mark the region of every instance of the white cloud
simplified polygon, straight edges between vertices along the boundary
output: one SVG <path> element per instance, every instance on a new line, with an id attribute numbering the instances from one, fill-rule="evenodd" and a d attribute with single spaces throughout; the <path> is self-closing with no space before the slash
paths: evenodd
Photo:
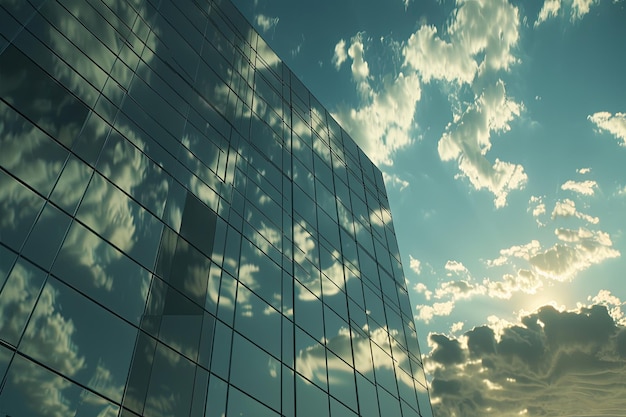
<path id="1" fill-rule="evenodd" d="M 561 190 L 567 190 L 575 192 L 580 194 L 587 195 L 594 195 L 594 189 L 598 187 L 596 181 L 589 180 L 578 182 L 572 180 L 568 180 L 567 182 L 561 185 Z"/>
<path id="2" fill-rule="evenodd" d="M 449 277 L 453 272 L 457 275 L 462 274 L 469 274 L 469 271 L 467 269 L 461 262 L 448 260 L 450 261 L 447 261 L 444 267 L 447 272 L 448 270 L 448 272 Z"/>
<path id="3" fill-rule="evenodd" d="M 466 299 L 476 295 L 485 293 L 485 288 L 482 286 L 477 284 L 473 284 L 468 280 L 460 280 L 458 281 L 451 281 L 443 282 L 435 291 L 435 298 L 440 299 L 446 297 L 451 297 L 453 302 L 455 302 L 460 299 Z"/>
<path id="4" fill-rule="evenodd" d="M 471 55 L 462 50 L 461 45 L 446 42 L 437 36 L 437 29 L 433 26 L 422 26 L 419 30 L 410 36 L 403 51 L 406 65 L 419 73 L 424 83 L 433 80 L 442 80 L 460 83 L 471 83 L 478 69 L 477 63 L 472 59 Z"/>
<path id="5" fill-rule="evenodd" d="M 432 296 L 432 291 L 428 290 L 428 287 L 424 284 L 420 282 L 421 283 L 417 283 L 414 287 L 414 290 L 418 293 L 423 293 L 426 299 L 430 300 Z"/>
<path id="6" fill-rule="evenodd" d="M 534 25 L 536 27 L 550 18 L 557 16 L 558 13 L 561 7 L 561 0 L 546 0 L 544 4 Z"/>
<path id="7" fill-rule="evenodd" d="M 544 202 L 542 197 L 532 196 L 529 201 L 529 206 L 527 211 L 532 212 L 533 217 L 536 219 L 538 226 L 546 226 L 543 222 L 539 220 L 539 217 L 546 214 L 546 206 Z"/>
<path id="8" fill-rule="evenodd" d="M 418 275 L 422 274 L 421 273 L 421 262 L 417 259 L 413 258 L 410 254 L 409 256 L 410 262 L 410 269 Z"/>
<path id="9" fill-rule="evenodd" d="M 591 168 L 580 168 L 579 170 L 578 168 L 576 172 L 582 175 L 583 175 L 587 174 L 591 172 Z"/>
<path id="10" fill-rule="evenodd" d="M 626 305 L 626 302 L 622 302 L 617 296 L 612 295 L 610 291 L 606 290 L 600 290 L 597 295 L 592 297 L 590 296 L 586 299 L 596 305 L 602 305 L 607 308 L 609 313 L 614 320 L 619 324 L 626 327 L 626 316 L 622 310 L 622 306 Z M 583 306 L 579 306 L 579 308 Z"/>
<path id="11" fill-rule="evenodd" d="M 574 201 L 568 199 L 556 202 L 555 207 L 552 213 L 552 218 L 553 220 L 559 217 L 567 218 L 572 217 L 578 218 L 592 224 L 599 224 L 599 218 L 588 215 L 577 211 Z"/>
<path id="12" fill-rule="evenodd" d="M 495 71 L 508 70 L 510 65 L 518 60 L 511 53 L 519 37 L 519 14 L 517 9 L 504 0 L 481 2 L 458 0 L 456 13 L 453 20 L 444 35 L 450 38 L 449 42 L 437 35 L 437 29 L 432 26 L 423 26 L 410 37 L 403 51 L 406 65 L 418 71 L 425 82 L 435 79 L 461 83 L 471 83 L 479 69 Z"/>
<path id="13" fill-rule="evenodd" d="M 559 228 L 555 232 L 557 237 L 562 243 L 557 243 L 549 249 L 535 255 L 528 261 L 533 268 L 534 272 L 549 279 L 560 281 L 570 281 L 580 272 L 587 269 L 592 265 L 600 263 L 607 259 L 619 257 L 621 253 L 612 247 L 612 242 L 609 235 L 605 232 L 599 231 L 593 231 L 583 228 L 576 230 Z"/>
<path id="14" fill-rule="evenodd" d="M 262 14 L 258 14 L 260 15 L 255 16 L 255 22 L 258 27 L 264 32 L 266 32 L 271 29 L 276 27 L 279 21 L 279 17 L 269 17 Z"/>
<path id="15" fill-rule="evenodd" d="M 402 191 L 409 187 L 410 183 L 407 181 L 402 179 L 398 176 L 394 174 L 389 174 L 385 172 L 383 172 L 383 178 L 386 184 L 390 186 L 398 187 L 400 191 Z"/>
<path id="16" fill-rule="evenodd" d="M 332 61 L 335 66 L 338 71 L 345 60 L 346 62 L 347 56 L 346 47 L 346 43 L 344 39 L 342 39 L 335 45 L 334 52 Z"/>
<path id="17" fill-rule="evenodd" d="M 617 113 L 614 115 L 608 112 L 597 112 L 587 118 L 597 126 L 599 130 L 605 130 L 612 134 L 618 141 L 621 146 L 626 146 L 626 113 Z"/>
<path id="18" fill-rule="evenodd" d="M 369 65 L 365 60 L 363 56 L 364 52 L 364 46 L 360 35 L 358 35 L 352 39 L 352 43 L 348 49 L 348 55 L 352 60 L 351 70 L 352 70 L 353 77 L 357 83 L 366 81 L 369 75 Z"/>
<path id="19" fill-rule="evenodd" d="M 591 6 L 597 4 L 599 0 L 573 0 L 572 4 L 571 19 L 573 20 L 580 19 L 590 11 Z"/>
<path id="20" fill-rule="evenodd" d="M 523 188 L 528 178 L 523 167 L 496 159 L 494 164 L 490 163 L 485 156 L 491 147 L 491 132 L 504 132 L 510 130 L 509 122 L 519 115 L 522 109 L 522 105 L 515 102 L 507 97 L 504 84 L 500 79 L 496 83 L 487 87 L 470 107 L 462 114 L 458 115 L 454 123 L 448 126 L 440 140 L 438 146 L 439 155 L 442 161 L 457 160 L 461 172 L 477 190 L 485 188 L 495 195 L 494 203 L 498 208 L 506 205 L 506 199 L 510 191 Z"/>
<path id="21" fill-rule="evenodd" d="M 449 302 L 435 303 L 432 306 L 428 305 L 420 305 L 416 306 L 417 312 L 415 319 L 428 323 L 436 316 L 446 316 L 450 315 L 453 310 L 455 305 L 454 301 L 447 301 Z"/>
<path id="22" fill-rule="evenodd" d="M 538 276 L 531 271 L 526 269 L 521 269 L 515 274 L 505 274 L 500 281 L 494 281 L 487 279 L 483 280 L 483 284 L 486 288 L 486 292 L 490 298 L 509 299 L 516 293 L 535 294 L 539 289 L 543 287 L 543 282 Z"/>
<path id="23" fill-rule="evenodd" d="M 375 91 L 362 77 L 359 88 L 364 96 L 364 103 L 361 107 L 340 112 L 336 117 L 342 125 L 352 136 L 375 163 L 380 164 L 393 165 L 392 157 L 395 153 L 411 144 L 413 140 L 410 132 L 413 122 L 415 107 L 421 96 L 420 80 L 416 74 L 405 75 L 400 72 L 397 77 L 383 85 L 380 91 Z M 353 62 L 353 73 L 356 72 L 358 78 L 363 76 L 364 70 L 361 65 L 357 65 L 355 70 Z"/>
<path id="24" fill-rule="evenodd" d="M 564 15 L 569 13 L 570 21 L 574 22 L 583 18 L 587 14 L 588 14 L 592 6 L 599 4 L 599 0 L 546 0 L 542 8 L 534 25 L 536 27 L 548 20 L 557 17 L 562 10 Z"/>

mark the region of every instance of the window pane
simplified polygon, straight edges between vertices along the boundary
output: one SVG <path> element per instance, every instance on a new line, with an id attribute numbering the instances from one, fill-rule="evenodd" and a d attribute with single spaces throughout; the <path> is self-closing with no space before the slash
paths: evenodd
<path id="1" fill-rule="evenodd" d="M 158 343 L 151 373 L 144 413 L 153 417 L 185 416 L 189 415 L 192 399 L 195 368 L 192 363 L 164 345 Z"/>
<path id="2" fill-rule="evenodd" d="M 60 142 L 69 147 L 80 130 L 88 113 L 87 107 L 21 52 L 12 44 L 3 53 L 0 62 L 0 77 L 3 81 L 0 94 L 4 99 L 44 130 Z"/>
<path id="3" fill-rule="evenodd" d="M 20 351 L 40 361 L 63 375 L 69 377 L 118 402 L 122 399 L 123 388 L 125 384 L 136 336 L 136 329 L 111 314 L 55 279 L 50 278 L 39 299 L 19 347 Z"/>
<path id="4" fill-rule="evenodd" d="M 2 151 L 0 155 L 0 165 L 8 171 L 46 197 L 51 190 L 64 164 L 68 151 L 61 146 L 40 129 L 24 118 L 12 108 L 0 100 L 0 121 L 3 125 L 3 130 L 0 136 L 0 147 Z"/>
<path id="5" fill-rule="evenodd" d="M 23 254 L 44 268 L 49 269 L 58 251 L 67 230 L 71 222 L 71 218 L 51 204 L 47 204 L 38 219 L 27 241 L 23 250 Z"/>
<path id="6" fill-rule="evenodd" d="M 299 417 L 328 417 L 329 413 L 328 397 L 326 393 L 300 376 L 296 376 L 296 415 Z"/>
<path id="7" fill-rule="evenodd" d="M 46 273 L 21 257 L 14 266 L 5 284 L 0 293 L 0 338 L 16 347 L 18 342 L 45 280 Z"/>
<path id="8" fill-rule="evenodd" d="M 235 329 L 269 352 L 276 357 L 280 357 L 281 349 L 281 315 L 273 308 L 267 304 L 243 285 L 239 284 L 237 295 L 237 301 L 235 323 Z"/>
<path id="9" fill-rule="evenodd" d="M 147 268 L 152 269 L 156 257 L 162 225 L 158 220 L 121 191 L 99 175 L 94 175 L 79 209 L 77 214 L 78 218 L 118 248 L 138 261 Z"/>
<path id="10" fill-rule="evenodd" d="M 103 398 L 36 364 L 26 359 L 20 355 L 16 355 L 7 374 L 6 382 L 0 395 L 0 410 L 8 416 L 48 417 L 53 416 L 117 416 L 119 407 Z M 45 389 L 34 389 L 34 387 L 45 387 Z"/>
<path id="11" fill-rule="evenodd" d="M 133 323 L 138 324 L 144 309 L 151 278 L 149 272 L 134 261 L 79 223 L 75 221 L 71 226 L 67 236 L 52 268 L 52 273 L 57 277 Z"/>
<path id="12" fill-rule="evenodd" d="M 280 363 L 268 354 L 241 336 L 235 333 L 233 340 L 233 348 L 231 362 L 231 383 L 273 408 L 280 409 Z"/>
<path id="13" fill-rule="evenodd" d="M 232 386 L 229 391 L 228 410 L 227 417 L 277 417 L 280 415 L 264 405 L 256 401 Z"/>

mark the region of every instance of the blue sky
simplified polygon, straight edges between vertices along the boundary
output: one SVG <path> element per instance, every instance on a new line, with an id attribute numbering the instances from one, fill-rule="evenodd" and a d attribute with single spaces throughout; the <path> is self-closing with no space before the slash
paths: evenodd
<path id="1" fill-rule="evenodd" d="M 486 1 L 455 0 L 328 1 L 234 0 L 236 4 L 284 61 L 373 159 L 385 175 L 389 197 L 431 387 L 431 395 L 437 416 L 582 415 L 621 416 L 626 405 L 623 393 L 626 376 L 626 293 L 624 282 L 626 247 L 626 70 L 626 2 L 607 0 Z"/>

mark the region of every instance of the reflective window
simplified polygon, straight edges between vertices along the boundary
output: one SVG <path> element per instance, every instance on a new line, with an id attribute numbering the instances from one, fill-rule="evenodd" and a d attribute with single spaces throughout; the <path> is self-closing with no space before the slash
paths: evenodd
<path id="1" fill-rule="evenodd" d="M 320 300 L 302 285 L 298 282 L 294 282 L 294 313 L 295 323 L 308 332 L 311 336 L 315 337 L 318 341 L 322 341 L 324 337 L 322 304 Z"/>
<path id="2" fill-rule="evenodd" d="M 35 124 L 69 148 L 83 125 L 88 112 L 88 108 L 54 80 L 13 45 L 9 45 L 3 53 L 0 62 L 0 77 L 3 81 L 0 96 L 25 115 Z M 27 133 L 23 131 L 16 131 L 16 134 Z M 43 24 L 44 29 L 48 25 Z"/>
<path id="3" fill-rule="evenodd" d="M 23 254 L 45 269 L 49 269 L 71 222 L 71 218 L 51 204 L 47 204 L 42 211 L 27 240 L 23 250 Z"/>
<path id="4" fill-rule="evenodd" d="M 34 363 L 20 355 L 16 355 L 7 373 L 6 382 L 0 395 L 0 410 L 8 416 L 27 416 L 38 417 L 61 416 L 78 416 L 82 415 L 97 416 L 116 416 L 119 410 L 118 406 L 86 389 L 79 386 L 49 370 Z M 33 387 L 45 387 L 45 390 L 39 389 L 33 389 Z"/>
<path id="5" fill-rule="evenodd" d="M 155 357 L 156 341 L 144 333 L 139 331 L 134 351 L 125 393 L 122 405 L 136 412 L 142 414 L 150 381 L 150 377 Z"/>
<path id="6" fill-rule="evenodd" d="M 233 387 L 232 386 L 229 390 L 228 410 L 227 417 L 278 417 L 279 414 L 245 394 L 241 391 Z"/>
<path id="7" fill-rule="evenodd" d="M 219 321 L 216 321 L 216 325 L 213 342 L 213 353 L 211 363 L 211 371 L 222 378 L 227 379 L 229 373 L 231 357 L 231 347 L 233 335 L 232 329 Z"/>
<path id="8" fill-rule="evenodd" d="M 54 279 L 50 278 L 42 292 L 19 347 L 20 351 L 61 373 L 118 402 L 121 400 L 136 336 L 136 329 L 121 320 Z"/>
<path id="9" fill-rule="evenodd" d="M 402 415 L 401 413 L 400 404 L 397 398 L 388 393 L 385 389 L 378 388 L 378 395 L 380 404 L 380 408 L 381 412 L 385 415 L 394 416 L 398 416 Z"/>
<path id="10" fill-rule="evenodd" d="M 273 308 L 262 300 L 246 287 L 239 283 L 237 294 L 237 302 L 235 322 L 235 329 L 270 353 L 276 357 L 281 357 L 281 315 Z"/>
<path id="11" fill-rule="evenodd" d="M 230 371 L 230 382 L 247 393 L 271 407 L 278 410 L 281 406 L 280 397 L 280 383 L 281 379 L 280 372 L 281 371 L 280 362 L 235 332 L 233 339 L 232 356 L 230 362 L 231 366 Z"/>
<path id="12" fill-rule="evenodd" d="M 187 242 L 168 228 L 164 228 L 164 231 L 162 235 L 156 269 L 157 274 L 163 277 L 165 281 L 185 294 L 200 306 L 204 305 L 208 282 L 210 266 L 211 264 L 208 258 Z"/>
<path id="13" fill-rule="evenodd" d="M 226 412 L 226 403 L 228 391 L 228 384 L 219 378 L 213 375 L 211 375 L 208 392 L 207 391 L 206 412 L 205 417 L 224 417 Z"/>
<path id="14" fill-rule="evenodd" d="M 0 293 L 0 338 L 16 347 L 46 278 L 46 273 L 29 262 L 22 258 L 19 258 L 9 275 Z"/>
<path id="15" fill-rule="evenodd" d="M 17 254 L 8 249 L 1 245 L 0 246 L 0 291 L 6 281 L 8 275 L 12 268 L 15 261 L 17 257 Z"/>
<path id="16" fill-rule="evenodd" d="M 18 252 L 44 203 L 44 200 L 21 183 L 0 169 L 0 209 L 3 213 L 0 219 L 0 235 L 2 242 Z"/>
<path id="17" fill-rule="evenodd" d="M 155 261 L 162 224 L 121 191 L 99 175 L 94 175 L 78 210 L 77 217 L 79 219 L 118 248 L 131 256 L 148 268 L 152 268 Z"/>
<path id="18" fill-rule="evenodd" d="M 74 214 L 79 202 L 83 195 L 87 187 L 93 171 L 90 167 L 71 154 L 56 184 L 50 198 L 57 205 L 70 214 Z"/>
<path id="19" fill-rule="evenodd" d="M 71 226 L 51 271 L 57 277 L 133 323 L 138 324 L 143 313 L 151 278 L 149 272 L 121 252 L 79 223 L 75 221 Z"/>
<path id="20" fill-rule="evenodd" d="M 329 393 L 354 410 L 357 410 L 357 400 L 355 382 L 354 369 L 338 357 L 328 351 L 328 371 Z"/>
<path id="21" fill-rule="evenodd" d="M 357 414 L 352 411 L 347 407 L 343 404 L 331 397 L 330 400 L 330 415 L 333 417 L 357 417 Z"/>
<path id="22" fill-rule="evenodd" d="M 169 183 L 167 175 L 134 146 L 114 130 L 110 135 L 100 155 L 97 168 L 104 176 L 124 191 L 135 198 L 143 205 L 160 217 L 162 214 L 166 199 Z"/>
<path id="23" fill-rule="evenodd" d="M 157 417 L 186 416 L 190 413 L 194 391 L 193 386 L 195 378 L 195 369 L 194 364 L 163 344 L 157 343 L 154 359 L 151 370 L 149 383 L 145 403 L 144 414 Z"/>
<path id="24" fill-rule="evenodd" d="M 361 375 L 357 374 L 356 376 L 359 401 L 360 415 L 364 417 L 380 417 L 377 396 L 376 387 Z"/>
<path id="25" fill-rule="evenodd" d="M 5 347 L 4 346 L 0 345 L 0 378 L 3 380 L 8 367 L 11 360 L 13 356 L 14 352 L 13 350 L 10 350 Z"/>
<path id="26" fill-rule="evenodd" d="M 329 417 L 329 398 L 326 393 L 297 374 L 296 379 L 296 415 L 299 417 Z"/>
<path id="27" fill-rule="evenodd" d="M 62 168 L 68 152 L 41 130 L 21 116 L 12 108 L 0 101 L 0 120 L 3 124 L 3 131 L 0 137 L 0 146 L 3 150 L 0 154 L 0 165 L 9 172 L 46 197 L 51 190 Z"/>

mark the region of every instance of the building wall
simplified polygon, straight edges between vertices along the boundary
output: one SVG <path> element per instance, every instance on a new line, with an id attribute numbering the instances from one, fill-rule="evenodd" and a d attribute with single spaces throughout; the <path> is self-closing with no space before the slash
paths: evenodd
<path id="1" fill-rule="evenodd" d="M 382 176 L 373 164 L 229 2 L 156 0 L 0 0 L 0 381 L 0 416 L 315 416 L 432 416 L 409 300 Z"/>

